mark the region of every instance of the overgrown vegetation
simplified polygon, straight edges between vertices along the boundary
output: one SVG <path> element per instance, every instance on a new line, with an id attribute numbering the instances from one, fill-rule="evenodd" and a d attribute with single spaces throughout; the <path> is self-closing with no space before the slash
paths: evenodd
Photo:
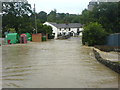
<path id="1" fill-rule="evenodd" d="M 119 10 L 120 6 L 120 2 L 103 2 L 105 3 L 100 3 L 94 7 L 92 11 L 84 10 L 81 16 L 82 18 L 81 17 L 81 22 L 85 24 L 83 35 L 83 43 L 84 45 L 86 41 L 88 45 L 102 45 L 100 44 L 104 45 L 105 43 L 106 36 L 110 34 L 116 33 L 120 33 L 120 8 Z"/>
<path id="2" fill-rule="evenodd" d="M 6 2 L 2 5 L 3 7 L 2 8 L 3 14 L 4 12 L 2 19 L 2 28 L 3 28 L 2 32 L 2 36 L 5 37 L 5 32 L 14 32 L 12 33 L 16 32 L 20 34 L 23 33 L 36 33 L 35 26 L 35 16 L 34 12 L 33 12 L 30 4 L 26 3 L 15 2 L 15 3 Z M 49 34 L 51 35 L 52 34 L 52 30 L 50 26 L 43 25 L 40 23 L 45 21 L 43 20 L 41 20 L 43 19 L 46 17 L 42 16 L 42 17 L 43 18 L 41 19 L 37 19 L 37 24 L 38 22 L 37 28 L 38 33 Z M 38 16 L 40 15 L 36 13 L 36 16 Z M 44 15 L 43 12 L 42 14 Z"/>
<path id="3" fill-rule="evenodd" d="M 91 23 L 87 25 L 84 27 L 83 35 L 82 39 L 84 45 L 85 44 L 92 46 L 93 45 L 98 45 L 105 44 L 105 40 L 107 33 L 106 34 L 104 27 L 103 29 L 102 25 L 96 22 L 92 22 L 94 23 Z"/>

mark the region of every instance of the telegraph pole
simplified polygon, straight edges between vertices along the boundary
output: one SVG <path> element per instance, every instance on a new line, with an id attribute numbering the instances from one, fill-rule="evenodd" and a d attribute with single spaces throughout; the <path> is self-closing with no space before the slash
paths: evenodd
<path id="1" fill-rule="evenodd" d="M 35 22 L 35 29 L 37 35 L 37 26 L 36 15 L 36 8 L 34 3 L 34 10 Z"/>

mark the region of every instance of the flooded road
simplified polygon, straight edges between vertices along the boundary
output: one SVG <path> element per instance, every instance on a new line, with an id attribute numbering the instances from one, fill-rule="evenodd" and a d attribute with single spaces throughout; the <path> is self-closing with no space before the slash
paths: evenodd
<path id="1" fill-rule="evenodd" d="M 0 89 L 2 89 L 2 47 L 0 45 Z"/>
<path id="2" fill-rule="evenodd" d="M 3 57 L 2 63 L 3 65 L 3 77 L 2 75 L 3 81 L 3 88 L 118 88 L 118 74 L 101 64 L 95 60 L 94 55 L 92 51 L 92 48 L 86 47 L 81 45 L 81 39 L 77 37 L 74 37 L 67 40 L 51 40 L 46 42 L 36 43 L 29 43 L 26 45 L 17 45 L 3 46 L 3 53 L 2 51 Z"/>

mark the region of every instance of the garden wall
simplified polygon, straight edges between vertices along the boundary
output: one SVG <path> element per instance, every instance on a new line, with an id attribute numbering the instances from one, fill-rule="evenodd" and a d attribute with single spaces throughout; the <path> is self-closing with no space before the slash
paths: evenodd
<path id="1" fill-rule="evenodd" d="M 38 34 L 32 34 L 32 42 L 42 42 L 42 34 L 40 33 Z"/>

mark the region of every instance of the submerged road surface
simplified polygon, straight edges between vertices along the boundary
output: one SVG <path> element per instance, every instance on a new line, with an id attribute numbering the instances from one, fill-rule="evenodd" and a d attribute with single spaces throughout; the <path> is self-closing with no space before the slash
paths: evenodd
<path id="1" fill-rule="evenodd" d="M 3 58 L 2 62 L 3 66 L 3 76 L 2 74 L 3 82 L 3 88 L 118 88 L 118 74 L 101 64 L 95 60 L 94 55 L 91 48 L 83 46 L 82 46 L 81 42 L 81 38 L 75 37 L 74 37 L 67 40 L 51 40 L 46 42 L 36 43 L 29 43 L 25 45 L 24 44 L 20 45 L 11 45 L 3 46 Z"/>

